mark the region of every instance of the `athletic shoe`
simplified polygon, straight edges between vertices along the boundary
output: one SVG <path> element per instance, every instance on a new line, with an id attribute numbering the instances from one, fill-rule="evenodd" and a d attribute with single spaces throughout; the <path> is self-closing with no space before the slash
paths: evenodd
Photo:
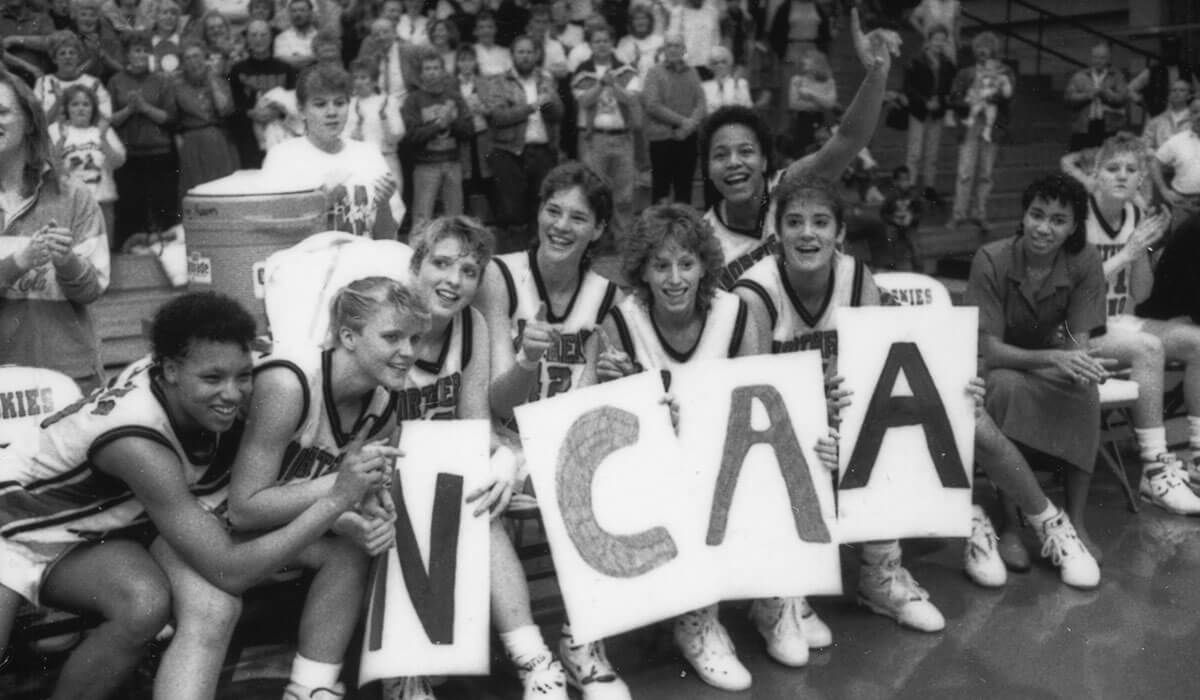
<path id="1" fill-rule="evenodd" d="M 566 685 L 565 673 L 560 663 L 555 659 L 548 650 L 518 668 L 518 674 L 524 688 L 523 700 L 569 700 Z"/>
<path id="2" fill-rule="evenodd" d="M 1139 487 L 1139 492 L 1142 499 L 1172 513 L 1180 515 L 1193 515 L 1200 514 L 1200 498 L 1186 486 L 1186 472 L 1181 462 L 1171 453 L 1163 453 L 1153 462 L 1145 463 Z"/>
<path id="3" fill-rule="evenodd" d="M 1035 528 L 1042 543 L 1041 556 L 1050 558 L 1060 569 L 1060 579 L 1068 585 L 1079 588 L 1095 588 L 1100 582 L 1100 569 L 1094 557 L 1079 538 L 1071 522 L 1065 513 L 1060 512 L 1057 516 L 1044 523 L 1041 528 Z"/>
<path id="4" fill-rule="evenodd" d="M 735 648 L 726 630 L 717 618 L 716 604 L 676 617 L 673 634 L 676 645 L 703 681 L 719 689 L 730 691 L 740 691 L 750 688 L 752 681 L 750 673 L 737 657 Z"/>
<path id="5" fill-rule="evenodd" d="M 1193 456 L 1186 466 L 1186 479 L 1189 486 L 1195 491 L 1200 490 L 1200 450 L 1193 450 Z"/>
<path id="6" fill-rule="evenodd" d="M 566 673 L 567 683 L 581 691 L 584 700 L 631 700 L 631 693 L 625 682 L 618 676 L 607 658 L 603 642 L 576 644 L 568 629 L 564 624 L 562 639 L 559 644 L 559 655 Z"/>
<path id="7" fill-rule="evenodd" d="M 335 683 L 333 687 L 326 687 L 310 688 L 294 682 L 289 682 L 284 691 L 283 700 L 339 700 L 345 697 L 345 686 L 340 682 Z"/>
<path id="8" fill-rule="evenodd" d="M 942 630 L 945 625 L 944 617 L 930 601 L 928 593 L 917 584 L 909 572 L 901 566 L 899 552 L 895 551 L 876 563 L 865 563 L 861 566 L 858 588 L 858 602 L 876 613 L 893 619 L 902 625 L 921 631 L 934 632 Z"/>
<path id="9" fill-rule="evenodd" d="M 428 679 L 424 677 L 417 676 L 385 679 L 382 684 L 382 700 L 436 700 Z"/>
<path id="10" fill-rule="evenodd" d="M 971 533 L 965 544 L 964 553 L 964 568 L 968 577 L 978 585 L 991 588 L 1005 586 L 1007 575 L 1006 568 L 997 548 L 998 539 L 991 522 L 981 507 L 975 504 L 972 509 Z"/>
<path id="11" fill-rule="evenodd" d="M 806 665 L 809 659 L 809 647 L 801 626 L 801 610 L 795 602 L 804 598 L 771 598 L 773 599 L 755 600 L 750 606 L 749 617 L 765 640 L 768 655 L 785 666 L 798 667 Z"/>

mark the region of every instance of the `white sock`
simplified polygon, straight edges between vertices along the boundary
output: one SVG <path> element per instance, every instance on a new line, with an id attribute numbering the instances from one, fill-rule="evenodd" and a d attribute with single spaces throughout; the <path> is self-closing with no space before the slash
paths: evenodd
<path id="1" fill-rule="evenodd" d="M 342 667 L 340 663 L 328 663 L 311 660 L 297 654 L 293 662 L 289 680 L 306 688 L 329 688 L 334 687 L 338 680 Z"/>
<path id="2" fill-rule="evenodd" d="M 1134 428 L 1134 433 L 1139 449 L 1142 462 L 1153 462 L 1161 455 L 1167 452 L 1167 447 L 1165 427 L 1161 425 L 1153 428 Z"/>
<path id="3" fill-rule="evenodd" d="M 539 628 L 535 625 L 527 625 L 499 635 L 510 658 L 516 666 L 522 667 L 543 654 L 549 654 L 549 650 L 544 641 Z"/>
<path id="4" fill-rule="evenodd" d="M 1190 446 L 1193 451 L 1200 451 L 1200 416 L 1194 416 L 1188 415 L 1187 419 L 1189 430 L 1189 442 Z"/>
<path id="5" fill-rule="evenodd" d="M 1045 523 L 1057 517 L 1062 511 L 1051 502 L 1048 502 L 1045 510 L 1037 514 L 1027 514 L 1027 518 L 1030 524 L 1034 527 L 1036 531 L 1040 532 Z"/>

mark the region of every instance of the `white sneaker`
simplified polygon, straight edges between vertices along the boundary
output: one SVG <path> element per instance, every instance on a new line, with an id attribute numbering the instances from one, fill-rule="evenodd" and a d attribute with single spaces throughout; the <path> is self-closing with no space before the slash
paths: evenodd
<path id="1" fill-rule="evenodd" d="M 436 700 L 428 679 L 424 677 L 403 677 L 397 678 L 385 679 L 382 684 L 382 700 Z"/>
<path id="2" fill-rule="evenodd" d="M 936 632 L 944 629 L 945 621 L 939 610 L 930 602 L 928 593 L 916 583 L 912 576 L 900 563 L 900 556 L 889 556 L 877 564 L 863 564 L 860 572 L 858 588 L 858 602 L 872 611 L 893 619 L 902 625 L 925 632 Z"/>
<path id="3" fill-rule="evenodd" d="M 581 691 L 584 700 L 631 700 L 631 693 L 625 682 L 618 676 L 607 658 L 603 641 L 577 645 L 569 632 L 568 626 L 564 625 L 562 638 L 559 644 L 559 655 L 566 673 L 567 683 Z"/>
<path id="4" fill-rule="evenodd" d="M 738 660 L 734 646 L 726 631 L 717 618 L 716 604 L 677 617 L 674 626 L 674 640 L 681 652 L 703 681 L 719 689 L 730 691 L 740 691 L 751 687 L 752 679 L 749 670 Z"/>
<path id="5" fill-rule="evenodd" d="M 1060 512 L 1057 516 L 1048 521 L 1040 528 L 1035 528 L 1042 543 L 1042 556 L 1050 558 L 1060 569 L 1060 579 L 1069 586 L 1088 589 L 1096 587 L 1100 581 L 1100 569 L 1094 557 L 1079 538 L 1071 522 L 1065 513 Z"/>
<path id="6" fill-rule="evenodd" d="M 964 553 L 964 568 L 968 577 L 978 585 L 991 588 L 1004 586 L 1007 578 L 1007 570 L 997 548 L 998 538 L 989 518 L 980 506 L 974 505 L 972 510 L 971 533 L 965 544 Z"/>
<path id="7" fill-rule="evenodd" d="M 749 616 L 767 643 L 768 653 L 779 662 L 791 666 L 802 666 L 807 662 L 809 649 L 824 648 L 833 643 L 831 629 L 817 616 L 804 597 L 756 599 L 749 608 Z"/>
<path id="8" fill-rule="evenodd" d="M 559 662 L 553 658 L 552 654 L 548 650 L 517 669 L 524 688 L 523 700 L 570 700 L 567 692 L 565 674 L 563 668 Z"/>
<path id="9" fill-rule="evenodd" d="M 284 691 L 283 700 L 340 700 L 345 698 L 345 687 L 343 683 L 337 682 L 331 687 L 324 687 L 310 688 L 294 682 L 289 682 Z"/>
<path id="10" fill-rule="evenodd" d="M 1181 462 L 1170 452 L 1158 456 L 1157 461 L 1145 463 L 1139 487 L 1139 492 L 1142 499 L 1172 513 L 1180 515 L 1193 515 L 1200 514 L 1200 498 L 1189 489 L 1186 484 L 1187 474 Z"/>

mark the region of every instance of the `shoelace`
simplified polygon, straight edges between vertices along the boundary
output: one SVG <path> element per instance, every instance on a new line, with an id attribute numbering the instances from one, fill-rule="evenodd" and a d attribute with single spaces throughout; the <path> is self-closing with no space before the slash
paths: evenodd
<path id="1" fill-rule="evenodd" d="M 1150 480 L 1160 482 L 1166 490 L 1178 486 L 1183 486 L 1186 482 L 1186 472 L 1182 462 L 1172 455 L 1161 455 L 1158 461 L 1160 466 L 1155 467 L 1160 471 Z"/>
<path id="2" fill-rule="evenodd" d="M 548 693 L 557 688 L 563 687 L 564 683 L 561 669 L 549 654 L 534 658 L 524 669 L 523 680 L 534 690 L 541 693 Z"/>
<path id="3" fill-rule="evenodd" d="M 779 636 L 780 629 L 789 621 L 799 630 L 803 633 L 803 629 L 804 619 L 810 611 L 806 601 L 802 599 L 798 602 L 794 599 L 786 599 L 780 604 L 780 608 L 776 619 L 772 626 L 772 632 Z"/>
<path id="4" fill-rule="evenodd" d="M 880 579 L 884 584 L 889 598 L 900 598 L 906 602 L 928 600 L 928 593 L 918 585 L 909 572 L 896 561 L 884 562 L 881 568 Z"/>
<path id="5" fill-rule="evenodd" d="M 1075 532 L 1066 528 L 1066 522 L 1061 515 L 1060 517 L 1047 523 L 1045 527 L 1045 538 L 1041 552 L 1041 557 L 1049 557 L 1056 566 L 1060 565 L 1065 558 L 1078 555 L 1083 546 Z"/>
<path id="6" fill-rule="evenodd" d="M 994 551 L 998 545 L 998 537 L 988 521 L 975 517 L 972 521 L 972 529 L 971 536 L 968 541 L 971 558 L 985 558 L 989 552 Z"/>
<path id="7" fill-rule="evenodd" d="M 568 644 L 569 663 L 577 668 L 576 676 L 581 684 L 595 683 L 609 683 L 616 680 L 615 672 L 606 656 L 605 649 L 601 643 L 591 643 L 587 644 Z M 587 663 L 580 663 L 576 661 L 582 648 L 587 658 Z M 581 673 L 586 669 L 587 673 Z"/>

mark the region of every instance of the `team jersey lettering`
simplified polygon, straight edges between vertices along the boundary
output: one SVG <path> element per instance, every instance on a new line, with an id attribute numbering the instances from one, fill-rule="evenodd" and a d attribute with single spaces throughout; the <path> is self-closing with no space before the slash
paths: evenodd
<path id="1" fill-rule="evenodd" d="M 304 447 L 295 441 L 291 441 L 286 449 L 279 476 L 279 482 L 283 483 L 299 479 L 314 479 L 337 470 L 340 461 L 340 455 L 332 454 L 314 445 Z"/>
<path id="2" fill-rule="evenodd" d="M 1126 313 L 1129 296 L 1128 279 L 1128 267 L 1124 267 L 1115 276 L 1108 281 L 1106 299 L 1106 310 L 1109 317 Z M 1124 248 L 1125 244 L 1095 244 L 1100 254 L 1103 262 L 1112 258 Z"/>
<path id="3" fill-rule="evenodd" d="M 462 379 L 460 371 L 447 376 L 439 376 L 436 381 L 426 386 L 406 388 L 398 394 L 398 421 L 426 419 L 454 419 L 462 389 Z"/>
<path id="4" fill-rule="evenodd" d="M 726 264 L 719 274 L 718 285 L 720 289 L 728 291 L 740 277 L 760 260 L 769 255 L 775 255 L 779 250 L 779 240 L 773 236 L 761 245 Z"/>
<path id="5" fill-rule="evenodd" d="M 783 353 L 808 350 L 820 350 L 823 363 L 826 364 L 838 354 L 838 338 L 836 330 L 819 330 L 800 334 L 791 340 L 772 342 L 772 353 Z"/>
<path id="6" fill-rule="evenodd" d="M 49 388 L 31 388 L 29 389 L 0 392 L 0 420 L 14 419 L 51 413 L 54 409 L 53 402 L 53 390 Z"/>
<path id="7" fill-rule="evenodd" d="M 587 364 L 584 349 L 587 341 L 595 330 L 591 329 L 583 329 L 577 332 L 569 332 L 561 331 L 555 335 L 553 341 L 542 358 L 544 362 L 571 365 L 578 365 Z M 517 319 L 517 332 L 513 347 L 515 352 L 520 348 L 526 321 L 522 319 Z"/>
<path id="8" fill-rule="evenodd" d="M 915 289 L 891 289 L 887 290 L 885 299 L 881 301 L 881 305 L 920 306 L 933 304 L 933 297 L 932 290 L 928 288 L 917 288 Z"/>

